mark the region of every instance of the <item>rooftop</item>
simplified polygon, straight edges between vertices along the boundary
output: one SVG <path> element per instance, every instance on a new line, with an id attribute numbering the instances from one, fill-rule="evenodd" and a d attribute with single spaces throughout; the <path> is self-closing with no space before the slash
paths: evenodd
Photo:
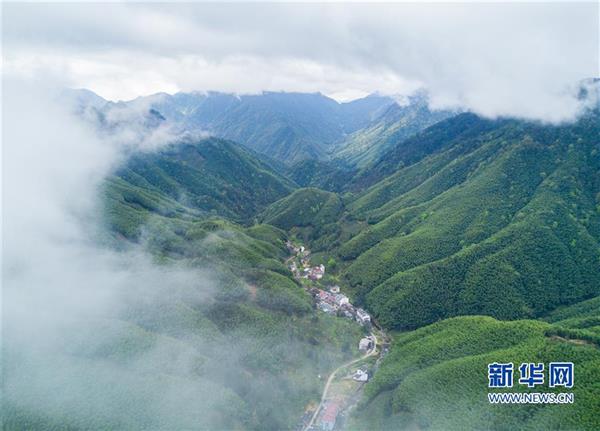
<path id="1" fill-rule="evenodd" d="M 329 403 L 328 403 L 324 409 L 322 416 L 322 421 L 329 422 L 334 422 L 337 416 L 339 409 L 339 402 L 337 401 L 333 401 Z"/>

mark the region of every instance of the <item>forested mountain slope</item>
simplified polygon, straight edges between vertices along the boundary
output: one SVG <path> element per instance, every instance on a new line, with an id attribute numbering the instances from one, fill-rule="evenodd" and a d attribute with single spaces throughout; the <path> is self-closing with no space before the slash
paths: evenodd
<path id="1" fill-rule="evenodd" d="M 598 381 L 600 366 L 600 338 L 596 335 L 594 341 L 576 339 L 568 340 L 554 335 L 561 330 L 560 322 L 552 325 L 535 320 L 501 321 L 485 316 L 466 316 L 448 319 L 395 337 L 391 352 L 384 360 L 373 381 L 369 382 L 359 408 L 354 411 L 348 429 L 355 430 L 427 429 L 432 430 L 462 430 L 479 429 L 502 430 L 538 430 L 542 429 L 593 430 L 600 428 L 600 420 L 597 414 Z M 575 362 L 577 380 L 570 392 L 574 393 L 575 403 L 566 405 L 490 405 L 487 396 L 489 391 L 486 371 L 489 363 L 551 362 L 559 359 Z M 528 389 L 526 385 L 515 385 L 509 392 L 540 392 L 540 387 Z M 585 329 L 578 329 L 580 336 L 591 333 Z M 600 309 L 595 308 L 596 317 L 600 313 Z"/>
<path id="2" fill-rule="evenodd" d="M 327 275 L 337 282 L 386 329 L 398 330 L 391 348 L 349 424 L 351 429 L 393 429 L 416 426 L 420 429 L 537 429 L 599 428 L 594 402 L 597 398 L 600 274 L 600 120 L 598 111 L 589 112 L 574 123 L 551 125 L 508 119 L 488 120 L 469 113 L 453 116 L 404 137 L 398 130 L 373 133 L 373 150 L 354 167 L 345 162 L 315 160 L 324 146 L 297 140 L 274 139 L 268 124 L 279 124 L 283 110 L 309 122 L 340 109 L 316 95 L 256 97 L 242 101 L 230 95 L 204 96 L 201 108 L 195 95 L 177 95 L 147 120 L 179 116 L 177 121 L 188 121 L 198 113 L 218 125 L 223 111 L 236 120 L 227 129 L 242 139 L 255 123 L 254 138 L 270 136 L 262 142 L 287 142 L 282 148 L 260 147 L 280 159 L 301 161 L 286 169 L 275 170 L 252 151 L 234 143 L 213 138 L 180 143 L 154 153 L 135 154 L 105 183 L 105 211 L 109 245 L 126 248 L 136 243 L 148 249 L 159 262 L 214 269 L 219 288 L 212 301 L 195 303 L 189 287 L 126 314 L 106 317 L 130 328 L 117 336 L 118 343 L 99 346 L 100 355 L 109 352 L 110 360 L 135 357 L 150 341 L 175 338 L 200 366 L 189 378 L 192 400 L 204 390 L 220 394 L 215 404 L 193 414 L 183 411 L 168 424 L 180 429 L 201 422 L 210 428 L 288 429 L 294 427 L 307 401 L 319 394 L 314 371 L 327 373 L 333 363 L 350 356 L 359 331 L 342 320 L 315 314 L 309 298 L 290 277 L 284 264 L 284 239 L 291 235 L 303 239 L 328 266 Z M 576 404 L 558 412 L 550 406 L 490 410 L 484 392 L 486 363 L 497 361 L 549 361 L 558 358 L 578 362 Z M 340 134 L 378 119 L 384 102 L 373 99 L 354 104 L 351 125 L 338 119 L 301 136 L 326 142 L 334 122 Z M 13 408 L 10 421 L 26 425 L 39 420 Z M 309 115 L 303 111 L 307 100 L 324 102 Z M 106 423 L 124 428 L 130 423 L 125 416 Z M 292 140 L 312 155 L 289 152 Z M 241 351 L 228 354 L 219 348 L 241 343 Z M 277 347 L 282 340 L 291 341 L 291 349 Z M 159 380 L 150 382 L 150 392 L 161 386 Z M 141 410 L 150 427 L 158 426 Z M 73 418 L 73 427 L 87 426 Z"/>
<path id="3" fill-rule="evenodd" d="M 600 131 L 597 111 L 572 125 L 556 126 L 539 125 L 510 120 L 489 121 L 466 114 L 436 125 L 414 139 L 405 142 L 382 158 L 369 175 L 373 178 L 395 169 L 395 173 L 366 190 L 348 204 L 351 216 L 369 223 L 360 233 L 339 247 L 339 255 L 349 263 L 345 272 L 346 279 L 385 325 L 398 328 L 414 328 L 452 315 L 485 313 L 500 318 L 538 317 L 561 305 L 575 302 L 600 293 Z"/>
<path id="4" fill-rule="evenodd" d="M 270 205 L 261 215 L 261 220 L 265 223 L 276 226 L 280 228 L 288 230 L 294 227 L 304 227 L 311 226 L 317 228 L 328 224 L 337 222 L 342 213 L 343 207 L 342 201 L 337 194 L 320 190 L 315 188 L 307 188 L 303 189 L 298 189 L 288 196 Z"/>
<path id="5" fill-rule="evenodd" d="M 190 138 L 164 148 L 157 152 L 144 152 L 133 154 L 125 164 L 117 170 L 115 178 L 110 181 L 111 188 L 122 195 L 129 204 L 160 211 L 160 201 L 166 199 L 174 202 L 166 207 L 170 210 L 177 207 L 177 203 L 195 210 L 204 215 L 217 215 L 240 221 L 248 220 L 269 204 L 291 192 L 295 188 L 295 184 L 272 169 L 251 151 L 233 142 L 214 138 Z M 135 188 L 138 193 L 130 194 L 130 188 Z"/>
<path id="6" fill-rule="evenodd" d="M 358 169 L 338 160 L 328 161 L 322 161 L 311 159 L 306 159 L 294 164 L 283 171 L 295 182 L 302 187 L 314 187 L 329 191 L 338 192 L 344 191 L 357 175 Z"/>
<path id="7" fill-rule="evenodd" d="M 160 114 L 167 123 L 183 131 L 204 132 L 216 137 L 233 140 L 274 159 L 290 165 L 307 160 L 325 161 L 335 159 L 337 163 L 362 168 L 376 161 L 385 151 L 429 126 L 452 115 L 450 111 L 429 109 L 426 93 L 418 93 L 407 98 L 406 103 L 399 105 L 393 98 L 374 94 L 350 102 L 340 103 L 319 93 L 300 93 L 266 92 L 255 95 L 237 95 L 217 92 L 199 93 L 177 93 L 173 95 L 161 93 L 124 102 L 108 102 L 88 90 L 71 90 L 64 95 L 80 109 L 92 108 L 102 116 L 117 118 L 124 113 L 146 113 L 152 110 Z"/>
<path id="8" fill-rule="evenodd" d="M 354 178 L 350 188 L 361 191 L 393 174 L 398 177 L 406 175 L 401 169 L 412 165 L 429 155 L 437 152 L 441 149 L 453 147 L 453 143 L 459 143 L 464 140 L 473 141 L 473 137 L 484 133 L 495 127 L 500 123 L 508 120 L 486 121 L 471 113 L 464 113 L 439 122 L 413 137 L 396 143 L 370 166 Z M 449 154 L 450 160 L 456 154 Z"/>
<path id="9" fill-rule="evenodd" d="M 434 124 L 453 115 L 453 112 L 445 110 L 430 110 L 427 95 L 422 93 L 418 93 L 410 98 L 402 106 L 396 103 L 387 107 L 385 112 L 371 124 L 349 135 L 335 150 L 333 154 L 333 158 L 362 169 L 377 161 L 386 152 L 401 142 Z"/>
<path id="10" fill-rule="evenodd" d="M 236 141 L 258 152 L 289 164 L 308 159 L 328 159 L 328 149 L 347 135 L 368 125 L 384 112 L 385 108 L 395 103 L 391 98 L 373 95 L 347 103 L 339 103 L 319 93 L 296 93 L 266 92 L 256 95 L 238 95 L 210 92 L 208 93 L 179 93 L 174 95 L 162 94 L 140 98 L 126 103 L 130 106 L 146 109 L 152 108 L 162 113 L 168 121 L 172 121 L 185 130 L 207 132 L 211 135 Z"/>
<path id="11" fill-rule="evenodd" d="M 175 144 L 156 152 L 136 153 L 102 186 L 102 215 L 106 229 L 95 233 L 103 247 L 125 251 L 122 266 L 143 250 L 153 261 L 148 274 L 134 274 L 123 292 L 118 292 L 117 306 L 66 325 L 77 330 L 61 334 L 60 343 L 50 353 L 36 359 L 39 363 L 21 364 L 19 351 L 8 351 L 7 364 L 19 364 L 18 370 L 33 369 L 37 372 L 21 376 L 16 381 L 26 384 L 4 388 L 12 395 L 3 401 L 3 425 L 9 429 L 211 429 L 282 430 L 296 427 L 309 401 L 319 398 L 323 382 L 316 376 L 326 373 L 357 354 L 357 344 L 362 332 L 354 322 L 315 312 L 310 296 L 298 285 L 285 265 L 287 233 L 273 226 L 256 224 L 246 227 L 210 214 L 217 213 L 235 218 L 251 216 L 264 205 L 291 190 L 291 183 L 268 170 L 247 150 L 224 140 L 209 139 Z M 57 380 L 70 388 L 64 394 L 51 384 Z"/>
<path id="12" fill-rule="evenodd" d="M 345 187 L 355 192 L 342 195 L 343 210 L 334 222 L 326 221 L 316 228 L 294 218 L 301 203 L 319 199 L 323 192 L 305 188 L 268 207 L 270 218 L 309 241 L 313 250 L 342 258 L 334 272 L 350 285 L 355 299 L 362 302 L 384 327 L 408 331 L 395 334 L 392 347 L 348 423 L 348 429 L 415 429 L 448 430 L 479 429 L 597 429 L 598 371 L 600 367 L 600 308 L 600 119 L 598 111 L 589 111 L 576 122 L 554 126 L 511 119 L 488 120 L 469 113 L 449 118 L 394 146 L 373 165 L 361 170 Z M 579 371 L 574 404 L 557 410 L 552 406 L 499 407 L 488 404 L 486 371 L 488 362 L 549 362 L 557 359 L 573 361 Z"/>
<path id="13" fill-rule="evenodd" d="M 161 191 L 128 184 L 127 196 L 138 195 L 134 200 L 145 201 L 144 193 L 157 193 L 161 199 L 160 211 L 152 206 L 131 205 L 132 199 L 123 199 L 112 184 L 121 178 L 110 180 L 106 187 L 108 224 L 117 232 L 125 219 L 129 227 L 127 239 L 134 242 L 142 240 L 145 247 L 160 259 L 171 264 L 184 263 L 194 268 L 207 268 L 213 275 L 218 291 L 212 293 L 210 300 L 195 304 L 192 285 L 177 295 L 167 295 L 158 303 L 120 318 L 140 326 L 154 336 L 173 336 L 181 341 L 185 348 L 203 356 L 201 368 L 188 379 L 188 385 L 198 391 L 190 394 L 191 399 L 202 405 L 208 392 L 211 405 L 206 406 L 210 414 L 202 415 L 203 410 L 182 411 L 179 417 L 165 426 L 172 428 L 247 429 L 290 429 L 296 425 L 308 400 L 317 397 L 321 384 L 315 373 L 325 373 L 336 363 L 354 355 L 360 330 L 350 322 L 316 313 L 310 297 L 292 278 L 283 261 L 286 257 L 285 232 L 268 225 L 255 225 L 245 228 L 225 220 L 196 213 L 196 209 L 173 204 Z M 254 193 L 255 171 L 238 171 L 238 192 Z M 232 212 L 237 208 L 237 201 L 218 200 Z M 245 202 L 263 198 L 245 196 Z M 258 192 L 265 193 L 265 186 L 256 186 Z"/>

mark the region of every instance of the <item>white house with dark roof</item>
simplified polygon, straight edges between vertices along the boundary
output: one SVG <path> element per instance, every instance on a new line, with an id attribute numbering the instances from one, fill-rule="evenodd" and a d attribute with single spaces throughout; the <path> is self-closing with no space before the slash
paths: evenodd
<path id="1" fill-rule="evenodd" d="M 356 311 L 357 320 L 361 323 L 366 324 L 364 323 L 369 323 L 371 322 L 371 318 L 369 314 L 364 310 L 361 308 L 357 308 Z"/>

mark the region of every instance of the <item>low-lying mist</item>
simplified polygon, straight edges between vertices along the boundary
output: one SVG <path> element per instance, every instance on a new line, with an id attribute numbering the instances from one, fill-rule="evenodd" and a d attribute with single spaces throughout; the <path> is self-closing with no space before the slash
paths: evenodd
<path id="1" fill-rule="evenodd" d="M 202 357 L 179 346 L 173 340 L 142 334 L 143 345 L 127 345 L 130 341 L 140 343 L 128 332 L 144 330 L 120 319 L 132 310 L 132 304 L 158 305 L 162 296 L 174 297 L 185 295 L 188 303 L 203 304 L 217 287 L 208 270 L 158 266 L 140 248 L 117 252 L 97 243 L 101 206 L 99 190 L 102 181 L 122 159 L 125 147 L 122 139 L 102 139 L 69 112 L 69 106 L 54 105 L 55 95 L 31 86 L 12 83 L 5 86 L 3 177 L 3 311 L 4 385 L 6 405 L 30 416 L 23 424 L 34 425 L 49 415 L 59 424 L 78 426 L 93 423 L 148 427 L 160 426 L 152 417 L 169 418 L 193 410 L 201 411 L 206 407 L 190 404 L 190 393 L 205 390 L 211 386 L 187 384 L 187 378 Z M 175 385 L 173 380 L 160 381 L 160 373 L 173 373 L 181 378 Z M 142 402 L 148 411 L 143 415 L 131 408 Z M 202 398 L 207 405 L 218 396 Z M 123 343 L 121 352 L 113 345 L 118 342 Z"/>
<path id="2" fill-rule="evenodd" d="M 103 222 L 102 184 L 133 149 L 155 149 L 173 139 L 162 129 L 153 134 L 133 132 L 116 136 L 99 135 L 87 122 L 72 114 L 70 108 L 56 103 L 58 94 L 27 84 L 11 82 L 4 85 L 2 279 L 3 288 L 2 339 L 4 428 L 8 429 L 260 429 L 289 427 L 291 417 L 301 411 L 308 394 L 318 392 L 317 373 L 341 353 L 333 347 L 319 345 L 318 336 L 298 327 L 309 324 L 310 316 L 282 319 L 257 312 L 244 304 L 219 301 L 219 295 L 228 289 L 247 291 L 244 281 L 231 276 L 217 268 L 169 259 L 168 263 L 147 251 L 143 241 L 114 248 Z M 229 324 L 226 331 L 215 322 Z"/>

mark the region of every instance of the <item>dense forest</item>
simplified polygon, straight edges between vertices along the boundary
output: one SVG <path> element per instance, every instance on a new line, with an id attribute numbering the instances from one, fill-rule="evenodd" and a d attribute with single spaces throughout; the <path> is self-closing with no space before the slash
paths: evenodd
<path id="1" fill-rule="evenodd" d="M 421 429 L 540 429 L 596 429 L 599 425 L 594 400 L 598 398 L 599 341 L 600 247 L 600 122 L 598 110 L 586 112 L 576 123 L 553 126 L 508 119 L 488 120 L 466 112 L 445 120 L 399 143 L 376 162 L 352 172 L 351 179 L 336 189 L 343 203 L 334 223 L 323 217 L 321 223 L 307 222 L 304 213 L 293 209 L 324 195 L 315 189 L 310 200 L 305 189 L 269 206 L 269 220 L 287 220 L 283 227 L 300 236 L 322 253 L 335 256 L 337 273 L 351 289 L 356 300 L 374 313 L 383 327 L 404 331 L 395 337 L 391 352 L 366 390 L 365 399 L 354 414 L 350 429 L 399 429 L 416 425 Z M 496 360 L 524 360 L 530 356 L 542 363 L 561 356 L 578 364 L 581 377 L 577 406 L 562 409 L 560 415 L 554 408 L 490 409 L 485 396 L 485 365 Z M 472 317 L 443 320 L 460 315 L 486 315 L 490 318 Z M 313 204 L 313 215 L 318 216 L 321 207 Z"/>
<path id="2" fill-rule="evenodd" d="M 284 242 L 292 237 L 312 248 L 315 260 L 327 263 L 327 274 L 392 334 L 391 348 L 347 423 L 349 429 L 572 429 L 599 429 L 600 328 L 600 113 L 590 109 L 574 123 L 550 125 L 505 118 L 488 119 L 469 113 L 430 110 L 422 95 L 401 106 L 388 97 L 373 96 L 343 105 L 318 94 L 268 93 L 240 98 L 222 94 L 183 94 L 151 96 L 152 128 L 171 122 L 182 129 L 206 127 L 219 138 L 188 134 L 159 149 L 131 153 L 103 182 L 99 190 L 102 227 L 94 232 L 94 241 L 117 253 L 142 248 L 161 269 L 192 271 L 192 278 L 166 278 L 158 289 L 137 290 L 137 295 L 67 338 L 51 362 L 70 361 L 75 374 L 62 376 L 67 381 L 87 373 L 99 382 L 95 393 L 69 401 L 58 396 L 38 412 L 16 402 L 20 389 L 4 401 L 4 423 L 7 429 L 134 429 L 141 423 L 145 429 L 294 429 L 308 403 L 319 398 L 324 376 L 343 361 L 355 356 L 363 328 L 317 311 L 284 262 L 289 254 Z M 486 365 L 495 361 L 547 362 L 555 359 L 576 362 L 575 405 L 490 407 L 487 401 Z M 113 110 L 128 106 L 94 100 L 94 117 L 106 122 Z M 181 392 L 163 401 L 161 390 L 176 387 Z M 19 351 L 2 358 L 9 364 L 19 361 Z M 212 287 L 208 293 L 197 283 L 201 280 Z M 191 402 L 179 404 L 182 394 Z M 211 392 L 210 403 L 201 402 Z"/>
<path id="3" fill-rule="evenodd" d="M 151 274 L 137 274 L 129 290 L 119 294 L 118 307 L 70 322 L 62 332 L 61 346 L 27 364 L 19 363 L 20 352 L 14 348 L 4 356 L 7 372 L 38 371 L 19 377 L 24 386 L 10 387 L 10 395 L 3 402 L 3 424 L 6 429 L 249 429 L 294 429 L 309 401 L 319 397 L 322 381 L 317 377 L 357 354 L 362 329 L 352 322 L 315 312 L 311 297 L 296 283 L 284 263 L 289 253 L 285 245 L 287 234 L 275 226 L 250 222 L 257 211 L 295 187 L 238 144 L 210 139 L 168 147 L 157 153 L 135 154 L 106 181 L 100 191 L 105 227 L 97 231 L 95 241 L 105 248 L 119 251 L 126 263 L 140 248 L 153 257 Z M 40 383 L 49 384 L 56 379 L 71 387 L 66 393 L 35 407 L 29 407 L 47 391 Z M 54 364 L 70 364 L 58 374 Z M 92 392 L 80 376 L 94 382 Z M 76 400 L 68 399 L 74 393 L 82 394 Z"/>

